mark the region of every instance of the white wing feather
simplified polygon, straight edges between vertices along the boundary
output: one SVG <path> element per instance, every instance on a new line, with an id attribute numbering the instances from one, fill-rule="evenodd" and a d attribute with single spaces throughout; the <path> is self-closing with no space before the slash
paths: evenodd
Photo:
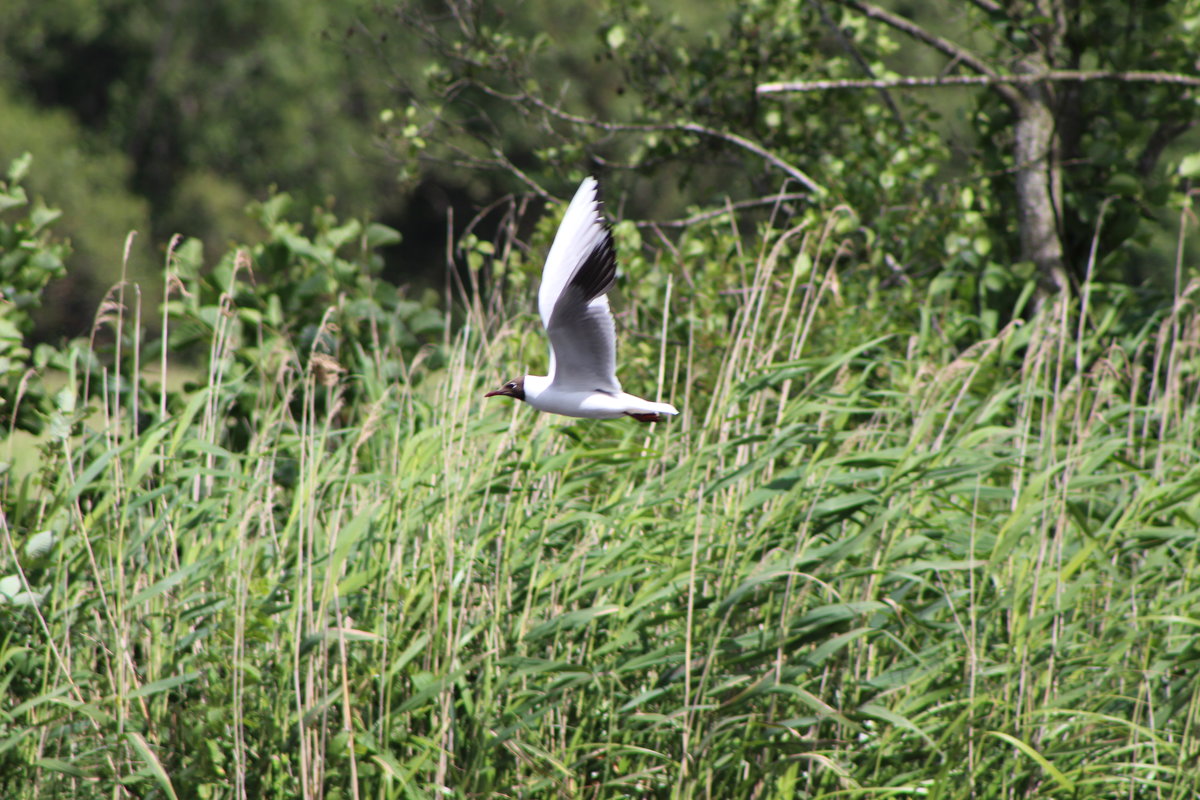
<path id="1" fill-rule="evenodd" d="M 544 326 L 549 327 L 555 305 L 560 295 L 584 261 L 587 256 L 609 233 L 599 212 L 596 196 L 598 184 L 594 178 L 587 177 L 582 182 L 568 207 L 554 239 L 545 263 L 538 297 L 539 311 Z"/>
<path id="2" fill-rule="evenodd" d="M 550 340 L 550 378 L 553 387 L 567 390 L 622 392 L 615 374 L 615 327 L 606 295 L 615 269 L 611 232 L 600 213 L 595 178 L 587 177 L 580 185 L 563 218 L 545 263 L 539 295 L 539 311 Z M 579 274 L 586 265 L 587 273 Z"/>

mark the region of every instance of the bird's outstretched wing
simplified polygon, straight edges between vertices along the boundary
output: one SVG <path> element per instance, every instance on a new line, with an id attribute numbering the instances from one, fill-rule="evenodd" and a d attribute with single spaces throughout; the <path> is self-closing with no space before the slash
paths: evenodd
<path id="1" fill-rule="evenodd" d="M 606 294 L 615 282 L 616 260 L 611 230 L 600 214 L 596 179 L 589 177 L 583 181 L 567 209 L 548 255 L 539 292 L 539 311 L 550 340 L 551 352 L 550 378 L 553 386 L 565 390 L 621 392 L 615 372 L 615 327 Z"/>

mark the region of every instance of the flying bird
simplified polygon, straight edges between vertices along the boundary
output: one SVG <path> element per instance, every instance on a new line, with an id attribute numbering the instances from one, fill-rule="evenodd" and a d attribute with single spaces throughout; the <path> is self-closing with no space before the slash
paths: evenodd
<path id="1" fill-rule="evenodd" d="M 616 348 L 615 327 L 607 296 L 615 281 L 616 257 L 611 229 L 600 213 L 596 180 L 590 176 L 581 183 L 564 216 L 545 262 L 538 298 L 539 312 L 550 342 L 550 367 L 548 376 L 527 375 L 510 380 L 484 397 L 507 396 L 523 401 L 541 411 L 580 418 L 613 419 L 626 415 L 643 422 L 655 422 L 679 413 L 672 405 L 649 401 L 624 392 L 616 376 Z"/>

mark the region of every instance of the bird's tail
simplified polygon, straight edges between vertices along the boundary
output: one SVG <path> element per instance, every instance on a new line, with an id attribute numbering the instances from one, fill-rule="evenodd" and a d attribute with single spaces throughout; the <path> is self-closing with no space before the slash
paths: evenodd
<path id="1" fill-rule="evenodd" d="M 674 416 L 680 412 L 671 404 L 653 402 L 636 397 L 630 396 L 630 402 L 625 414 L 644 422 L 658 421 L 667 416 Z"/>

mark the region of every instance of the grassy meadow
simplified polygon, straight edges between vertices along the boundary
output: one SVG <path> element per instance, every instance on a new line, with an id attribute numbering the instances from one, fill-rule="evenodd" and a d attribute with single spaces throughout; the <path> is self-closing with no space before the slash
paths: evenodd
<path id="1" fill-rule="evenodd" d="M 948 283 L 885 282 L 858 262 L 846 221 L 836 216 L 782 230 L 711 218 L 668 242 L 624 222 L 617 229 L 622 270 L 616 292 L 622 381 L 630 392 L 672 401 L 683 413 L 667 423 L 568 420 L 482 394 L 504 379 L 546 366 L 533 295 L 553 218 L 540 228 L 533 244 L 462 242 L 465 270 L 440 307 L 392 297 L 367 273 L 369 230 L 332 228 L 302 243 L 296 229 L 203 275 L 174 250 L 165 268 L 171 308 L 143 309 L 129 286 L 98 314 L 95 341 L 77 346 L 33 468 L 4 473 L 0 637 L 0 795 L 7 798 L 1130 798 L 1179 799 L 1200 796 L 1200 451 L 1200 355 L 1194 286 L 1161 301 L 1099 284 L 1005 323 Z M 263 277 L 273 258 L 309 277 L 361 273 L 319 302 L 281 302 Z M 189 361 L 141 332 L 159 314 L 169 341 L 191 343 Z M 374 308 L 405 309 L 407 340 Z M 187 386 L 163 388 L 175 368 L 195 371 Z"/>

